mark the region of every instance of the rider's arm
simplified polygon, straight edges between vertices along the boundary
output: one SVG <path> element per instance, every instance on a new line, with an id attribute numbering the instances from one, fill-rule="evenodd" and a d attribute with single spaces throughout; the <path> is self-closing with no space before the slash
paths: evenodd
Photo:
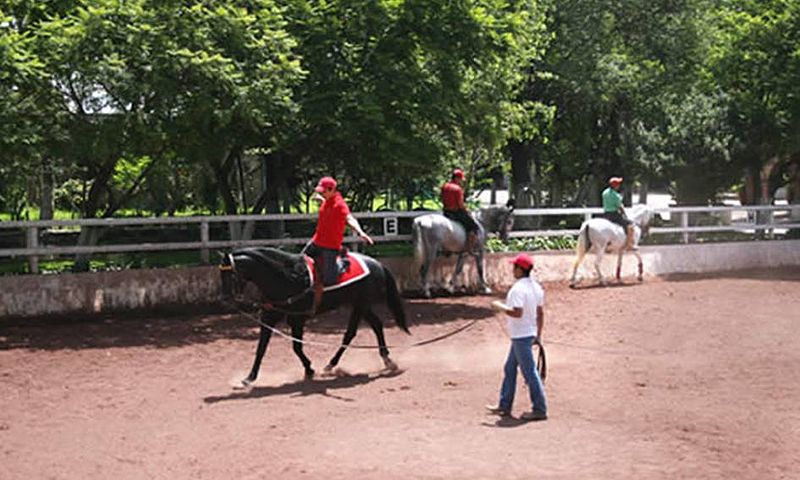
<path id="1" fill-rule="evenodd" d="M 623 203 L 623 197 L 619 192 L 615 192 L 618 204 L 618 208 L 617 210 L 621 215 L 625 216 L 624 204 Z"/>
<path id="2" fill-rule="evenodd" d="M 352 214 L 348 213 L 346 218 L 346 222 L 349 227 L 363 240 L 368 244 L 371 245 L 375 242 L 363 231 L 358 221 Z"/>
<path id="3" fill-rule="evenodd" d="M 464 202 L 464 194 L 463 189 L 459 188 L 458 205 L 458 209 L 461 210 L 467 210 L 466 206 Z"/>

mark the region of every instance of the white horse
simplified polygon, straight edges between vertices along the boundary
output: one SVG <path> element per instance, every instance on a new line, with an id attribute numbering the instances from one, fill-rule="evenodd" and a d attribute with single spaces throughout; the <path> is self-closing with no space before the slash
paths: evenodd
<path id="1" fill-rule="evenodd" d="M 492 293 L 485 281 L 483 263 L 487 233 L 486 227 L 496 230 L 501 238 L 505 239 L 513 224 L 513 203 L 509 203 L 506 207 L 493 207 L 472 215 L 478 226 L 476 249 L 470 252 L 465 251 L 467 235 L 465 230 L 460 223 L 451 220 L 439 213 L 427 214 L 415 218 L 413 222 L 413 240 L 416 265 L 420 265 L 420 278 L 422 290 L 425 297 L 430 298 L 430 288 L 428 277 L 430 267 L 439 252 L 454 253 L 458 254 L 455 269 L 449 285 L 448 290 L 451 294 L 459 287 L 458 280 L 463 269 L 465 253 L 471 255 L 475 258 L 478 275 L 480 292 L 487 294 Z"/>
<path id="2" fill-rule="evenodd" d="M 605 253 L 618 253 L 616 275 L 617 281 L 621 281 L 621 271 L 622 259 L 625 252 L 626 238 L 626 233 L 624 228 L 604 218 L 593 218 L 584 222 L 580 229 L 572 277 L 570 283 L 570 287 L 575 287 L 577 283 L 577 271 L 586 253 L 591 252 L 595 253 L 595 268 L 600 285 L 607 285 L 601 270 L 601 262 Z M 652 215 L 652 211 L 645 205 L 640 204 L 625 210 L 634 226 L 633 246 L 637 248 L 643 232 L 647 232 Z M 643 265 L 641 256 L 638 250 L 632 250 L 638 261 L 638 281 L 643 281 Z"/>

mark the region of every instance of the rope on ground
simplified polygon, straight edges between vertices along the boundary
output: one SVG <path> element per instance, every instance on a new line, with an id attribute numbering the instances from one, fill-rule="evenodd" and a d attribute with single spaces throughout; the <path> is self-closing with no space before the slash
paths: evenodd
<path id="1" fill-rule="evenodd" d="M 288 334 L 273 326 L 264 323 L 261 319 L 250 313 L 243 311 L 239 307 L 233 306 L 239 313 L 253 320 L 261 326 L 282 337 L 293 342 L 305 345 L 312 345 L 342 348 L 365 349 L 365 350 L 382 348 L 380 346 L 364 345 L 346 345 L 342 343 L 334 343 L 300 339 Z M 438 336 L 410 344 L 406 345 L 386 345 L 386 348 L 396 349 L 400 349 L 416 347 L 427 345 L 438 342 L 462 332 L 468 329 L 477 323 L 478 319 L 474 319 L 455 329 Z"/>

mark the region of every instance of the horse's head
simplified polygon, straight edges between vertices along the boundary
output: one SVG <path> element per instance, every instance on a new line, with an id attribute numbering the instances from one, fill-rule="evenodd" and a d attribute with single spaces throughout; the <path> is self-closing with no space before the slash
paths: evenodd
<path id="1" fill-rule="evenodd" d="M 505 206 L 493 206 L 481 209 L 478 219 L 487 233 L 496 233 L 502 241 L 507 241 L 509 232 L 512 230 L 514 221 L 513 213 L 514 209 L 514 202 L 511 198 Z"/>
<path id="2" fill-rule="evenodd" d="M 636 226 L 641 230 L 642 237 L 646 236 L 649 232 L 651 222 L 654 214 L 651 208 L 644 204 L 637 204 L 630 209 L 628 213 L 628 217 L 633 223 Z"/>

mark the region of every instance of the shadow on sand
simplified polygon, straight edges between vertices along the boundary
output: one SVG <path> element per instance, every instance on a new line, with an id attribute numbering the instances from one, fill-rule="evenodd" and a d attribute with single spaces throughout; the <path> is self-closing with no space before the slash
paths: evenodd
<path id="1" fill-rule="evenodd" d="M 497 418 L 494 422 L 486 421 L 481 422 L 481 426 L 492 428 L 514 428 L 533 423 L 543 423 L 539 421 L 531 421 L 516 417 L 510 416 L 508 417 L 501 417 Z"/>
<path id="2" fill-rule="evenodd" d="M 596 282 L 591 284 L 579 284 L 573 287 L 569 287 L 573 290 L 587 290 L 596 289 L 615 288 L 634 287 L 638 286 L 642 284 L 642 282 L 636 281 L 627 281 L 617 282 L 613 281 L 604 285 Z"/>
<path id="3" fill-rule="evenodd" d="M 300 397 L 314 395 L 319 395 L 349 402 L 355 401 L 352 399 L 335 395 L 333 391 L 343 390 L 370 383 L 378 380 L 396 377 L 403 374 L 405 370 L 400 369 L 391 371 L 385 370 L 375 373 L 365 373 L 350 375 L 342 375 L 311 380 L 301 380 L 276 386 L 257 386 L 242 390 L 238 390 L 225 395 L 204 397 L 204 403 L 213 404 L 226 401 L 239 400 L 249 400 L 267 397 L 287 395 L 295 397 Z"/>
<path id="4" fill-rule="evenodd" d="M 17 349 L 40 350 L 50 351 L 137 347 L 167 348 L 198 344 L 207 344 L 222 340 L 246 340 L 255 342 L 258 338 L 258 319 L 239 313 L 178 315 L 121 313 L 90 317 L 44 317 L 0 322 L 0 351 Z M 489 318 L 494 314 L 488 305 L 492 297 L 487 297 L 486 307 L 470 305 L 466 303 L 455 303 L 450 299 L 405 301 L 406 318 L 413 334 L 415 325 L 437 324 Z M 324 334 L 343 334 L 349 319 L 350 309 L 346 307 L 308 320 L 306 324 L 306 332 Z M 385 327 L 389 328 L 395 325 L 387 309 L 376 308 L 375 312 L 384 322 Z M 285 329 L 285 321 L 278 326 Z"/>
<path id="5" fill-rule="evenodd" d="M 667 281 L 674 282 L 687 282 L 703 280 L 724 279 L 746 279 L 772 281 L 800 281 L 800 267 L 792 267 L 788 266 L 771 269 L 751 269 L 727 271 L 707 273 L 681 273 L 662 275 L 661 278 Z"/>

